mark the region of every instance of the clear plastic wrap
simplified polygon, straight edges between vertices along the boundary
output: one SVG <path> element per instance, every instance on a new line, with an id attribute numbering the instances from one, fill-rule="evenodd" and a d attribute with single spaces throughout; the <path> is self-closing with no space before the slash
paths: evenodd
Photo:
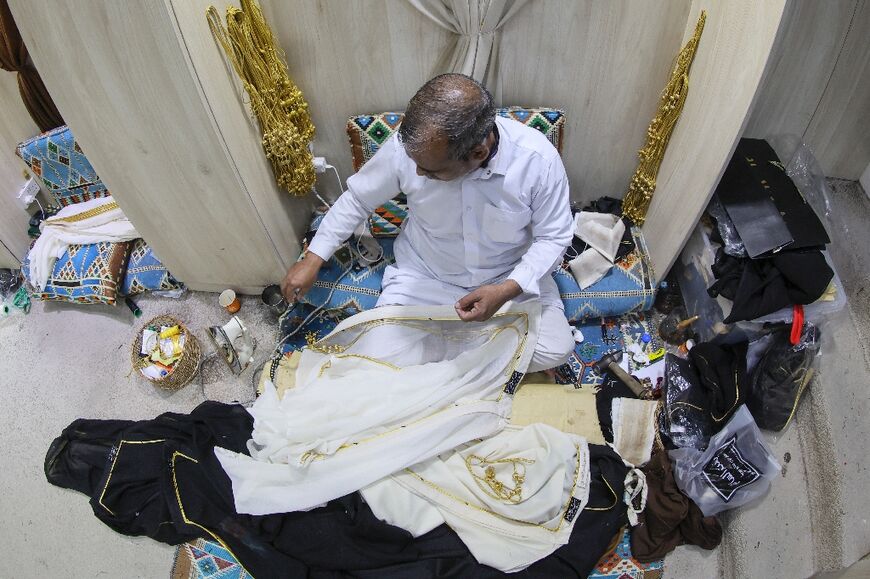
<path id="1" fill-rule="evenodd" d="M 737 231 L 720 200 L 714 194 L 707 208 L 707 213 L 715 220 L 718 231 L 723 241 L 723 248 L 726 254 L 736 257 L 747 257 L 747 253 L 743 243 Z"/>
<path id="2" fill-rule="evenodd" d="M 666 359 L 663 400 L 663 408 L 659 415 L 659 431 L 670 443 L 672 447 L 682 448 L 686 447 L 701 450 L 706 448 L 713 431 L 713 426 L 706 408 L 706 397 L 694 368 L 690 361 L 682 359 L 672 354 L 667 354 Z"/>
<path id="3" fill-rule="evenodd" d="M 785 167 L 786 173 L 793 181 L 804 198 L 810 205 L 821 220 L 829 233 L 833 227 L 841 228 L 845 226 L 842 220 L 835 220 L 832 214 L 833 210 L 831 200 L 833 194 L 820 165 L 809 147 L 796 135 L 780 135 L 766 138 Z"/>
<path id="4" fill-rule="evenodd" d="M 670 451 L 669 456 L 673 463 L 675 480 L 679 489 L 696 503 L 705 516 L 712 516 L 722 511 L 741 506 L 765 495 L 773 479 L 780 475 L 781 468 L 764 441 L 761 433 L 745 405 L 739 408 L 721 431 L 711 438 L 706 451 L 701 452 L 693 448 L 683 448 Z"/>

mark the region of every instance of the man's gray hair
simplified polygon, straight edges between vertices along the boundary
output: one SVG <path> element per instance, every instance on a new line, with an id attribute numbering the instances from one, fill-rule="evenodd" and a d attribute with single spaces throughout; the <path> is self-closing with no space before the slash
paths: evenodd
<path id="1" fill-rule="evenodd" d="M 482 84 L 470 77 L 455 73 L 447 73 L 435 77 L 422 86 L 410 101 L 399 131 L 399 139 L 409 153 L 413 154 L 426 148 L 432 139 L 442 135 L 447 138 L 449 159 L 466 160 L 474 147 L 482 143 L 494 128 L 496 112 L 493 97 Z"/>

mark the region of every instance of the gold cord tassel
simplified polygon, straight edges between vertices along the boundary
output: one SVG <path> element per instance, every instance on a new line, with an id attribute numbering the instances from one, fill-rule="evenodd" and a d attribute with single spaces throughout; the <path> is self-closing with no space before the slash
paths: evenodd
<path id="1" fill-rule="evenodd" d="M 315 129 L 310 118 L 307 104 L 300 90 L 289 77 L 284 54 L 278 46 L 256 0 L 241 0 L 241 10 L 228 6 L 226 14 L 227 27 L 224 27 L 217 10 L 213 5 L 208 8 L 206 15 L 213 36 L 222 47 L 250 98 L 251 107 L 258 120 L 263 137 L 262 144 L 264 151 L 272 166 L 278 185 L 294 196 L 302 196 L 312 191 L 315 181 L 313 158 L 307 146 L 313 138 Z"/>
<path id="2" fill-rule="evenodd" d="M 630 182 L 628 190 L 624 197 L 622 207 L 623 215 L 638 225 L 643 225 L 656 185 L 656 179 L 665 151 L 674 128 L 683 108 L 689 88 L 688 75 L 706 21 L 706 12 L 702 10 L 693 35 L 677 56 L 670 79 L 662 93 L 658 112 L 648 127 L 646 144 L 638 153 L 640 161 Z"/>

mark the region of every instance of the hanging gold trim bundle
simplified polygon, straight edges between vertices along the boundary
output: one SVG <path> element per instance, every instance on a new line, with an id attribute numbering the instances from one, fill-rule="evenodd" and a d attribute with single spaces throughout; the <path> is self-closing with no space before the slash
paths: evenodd
<path id="1" fill-rule="evenodd" d="M 307 146 L 313 138 L 315 129 L 309 116 L 308 106 L 300 90 L 289 77 L 284 54 L 278 46 L 257 0 L 241 0 L 241 10 L 231 6 L 227 8 L 226 16 L 227 26 L 224 27 L 216 7 L 209 6 L 206 15 L 213 36 L 221 46 L 239 77 L 250 99 L 252 109 L 258 120 L 262 134 L 263 149 L 272 166 L 278 185 L 297 197 L 305 195 L 313 189 L 315 181 L 313 158 Z"/>
<path id="2" fill-rule="evenodd" d="M 643 225 L 656 185 L 656 178 L 670 138 L 684 105 L 689 87 L 688 76 L 704 26 L 706 18 L 706 12 L 702 10 L 693 35 L 677 56 L 670 79 L 662 93 L 658 111 L 648 128 L 646 145 L 638 152 L 640 162 L 630 182 L 628 190 L 624 197 L 622 207 L 623 214 L 638 225 Z"/>

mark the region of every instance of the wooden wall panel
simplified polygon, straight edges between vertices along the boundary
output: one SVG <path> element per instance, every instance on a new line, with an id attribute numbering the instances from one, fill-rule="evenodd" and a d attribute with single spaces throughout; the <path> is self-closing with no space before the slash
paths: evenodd
<path id="1" fill-rule="evenodd" d="M 828 84 L 805 135 L 804 140 L 814 152 L 827 176 L 857 180 L 870 161 L 870 0 L 859 0 L 840 54 Z"/>
<path id="2" fill-rule="evenodd" d="M 788 135 L 804 136 L 829 81 L 841 50 L 858 0 L 837 0 L 821 2 L 814 0 L 792 0 L 783 18 L 783 32 L 772 53 L 768 73 L 760 89 L 757 101 L 743 136 L 754 138 L 765 138 Z"/>
<path id="3" fill-rule="evenodd" d="M 350 149 L 345 130 L 346 119 L 351 115 L 404 109 L 409 99 L 424 82 L 436 74 L 436 62 L 453 41 L 451 35 L 421 14 L 405 0 L 324 0 L 310 1 L 260 0 L 264 13 L 287 56 L 289 72 L 308 100 L 317 133 L 313 144 L 316 155 L 327 157 L 345 179 L 352 173 Z M 334 198 L 339 192 L 332 172 L 319 177 L 318 188 Z"/>
<path id="4" fill-rule="evenodd" d="M 563 157 L 570 180 L 572 200 L 588 201 L 605 195 L 622 198 L 637 162 L 637 151 L 643 145 L 647 127 L 655 111 L 659 95 L 667 80 L 673 58 L 678 50 L 689 13 L 689 0 L 655 3 L 632 0 L 601 2 L 590 0 L 536 0 L 523 8 L 503 29 L 500 52 L 501 88 L 503 104 L 556 106 L 566 110 L 567 123 Z"/>
<path id="5" fill-rule="evenodd" d="M 194 289 L 217 290 L 227 286 L 252 293 L 281 277 L 287 265 L 265 228 L 251 195 L 241 182 L 194 74 L 179 36 L 170 6 L 161 1 L 117 2 L 110 0 L 12 0 L 9 4 L 34 61 L 58 107 L 102 179 L 115 195 L 120 206 L 171 271 Z"/>
<path id="6" fill-rule="evenodd" d="M 707 21 L 690 74 L 688 95 L 684 109 L 672 136 L 658 176 L 658 182 L 643 230 L 649 247 L 654 268 L 660 279 L 668 271 L 707 204 L 743 131 L 779 29 L 786 0 L 730 0 L 726 2 L 711 0 L 693 0 L 684 36 L 684 42 L 693 33 L 697 17 L 703 8 L 707 13 Z"/>
<path id="7" fill-rule="evenodd" d="M 293 197 L 278 187 L 270 165 L 263 152 L 259 127 L 255 118 L 246 104 L 247 98 L 235 73 L 223 58 L 223 51 L 214 40 L 205 17 L 206 10 L 214 0 L 169 0 L 169 5 L 191 66 L 191 73 L 199 84 L 203 97 L 215 123 L 219 139 L 227 149 L 230 165 L 243 189 L 249 196 L 284 264 L 289 265 L 297 260 L 299 253 L 299 240 L 310 222 L 312 202 L 309 197 Z M 223 17 L 225 7 L 222 3 L 219 11 Z M 234 5 L 239 8 L 239 1 L 235 0 Z"/>
<path id="8" fill-rule="evenodd" d="M 15 197 L 25 182 L 23 171 L 26 167 L 14 152 L 18 143 L 38 133 L 39 129 L 30 117 L 23 104 L 19 94 L 16 75 L 0 69 L 0 239 L 5 247 L 0 246 L 0 267 L 5 268 L 20 267 L 20 261 L 25 255 L 29 246 L 27 231 L 29 217 Z"/>

